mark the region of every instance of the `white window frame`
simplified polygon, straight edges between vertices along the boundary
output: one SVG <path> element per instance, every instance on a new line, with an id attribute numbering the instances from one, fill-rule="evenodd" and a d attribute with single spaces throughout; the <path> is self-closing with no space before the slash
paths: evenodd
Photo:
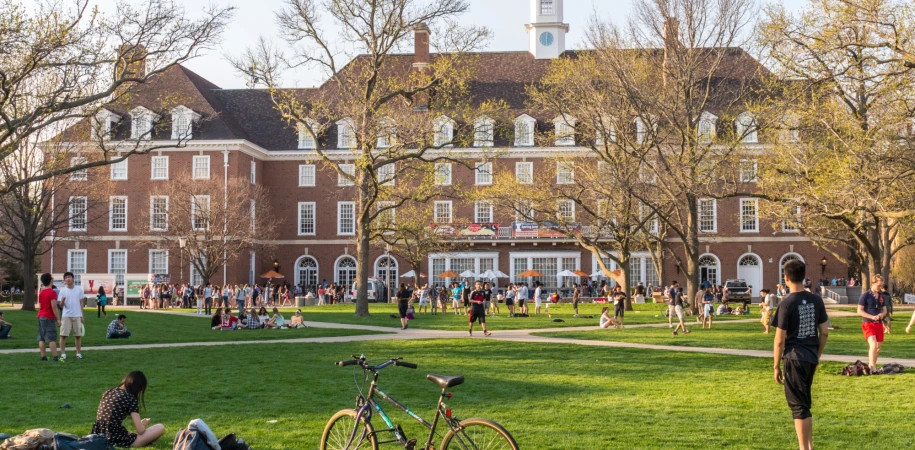
<path id="1" fill-rule="evenodd" d="M 447 186 L 452 184 L 452 163 L 435 163 L 434 184 L 440 186 Z"/>
<path id="2" fill-rule="evenodd" d="M 605 144 L 604 133 L 605 131 L 611 142 L 616 142 L 617 138 L 614 123 L 615 118 L 611 116 L 602 115 L 597 119 L 596 119 L 594 124 L 595 136 L 595 146 L 601 146 Z"/>
<path id="3" fill-rule="evenodd" d="M 71 172 L 70 171 L 69 181 L 88 181 L 88 169 L 81 169 Z M 75 167 L 75 166 L 88 163 L 88 158 L 84 156 L 75 156 L 70 158 L 70 167 Z"/>
<path id="4" fill-rule="evenodd" d="M 169 262 L 169 251 L 166 249 L 150 249 L 148 257 L 148 269 L 150 274 L 168 274 Z M 164 271 L 156 271 L 155 261 L 158 254 L 160 258 L 164 258 Z"/>
<path id="5" fill-rule="evenodd" d="M 493 179 L 493 161 L 481 161 L 475 163 L 474 171 L 475 175 L 475 185 L 492 185 Z"/>
<path id="6" fill-rule="evenodd" d="M 316 202 L 298 202 L 297 231 L 299 236 L 312 236 L 316 235 Z M 310 232 L 306 230 L 307 221 L 305 220 L 304 213 L 310 209 L 311 216 L 311 230 Z"/>
<path id="7" fill-rule="evenodd" d="M 390 164 L 385 164 L 379 167 L 377 171 L 378 181 L 381 184 L 385 186 L 394 186 L 396 181 L 396 167 L 395 163 L 388 163 Z"/>
<path id="8" fill-rule="evenodd" d="M 115 181 L 124 181 L 128 180 L 128 162 L 129 158 L 126 158 L 120 162 L 110 164 L 110 180 Z"/>
<path id="9" fill-rule="evenodd" d="M 557 200 L 557 219 L 566 223 L 575 222 L 575 201 L 568 199 Z M 568 206 L 567 213 L 563 213 L 563 207 L 564 205 Z"/>
<path id="10" fill-rule="evenodd" d="M 79 232 L 83 232 L 87 231 L 88 221 L 88 198 L 85 196 L 71 196 L 69 199 L 68 209 L 69 213 L 68 226 L 68 231 Z M 74 201 L 82 201 L 81 221 L 82 223 L 80 227 L 79 220 L 74 220 L 77 216 L 77 208 Z"/>
<path id="11" fill-rule="evenodd" d="M 191 109 L 181 105 L 171 109 L 172 123 L 172 129 L 171 140 L 189 140 L 193 138 L 193 134 L 194 122 L 202 116 Z"/>
<path id="12" fill-rule="evenodd" d="M 739 231 L 742 233 L 759 233 L 759 201 L 755 198 L 740 198 L 739 205 L 740 208 L 739 213 Z M 744 225 L 746 217 L 744 204 L 753 204 L 755 214 L 753 223 L 755 227 L 752 229 L 745 229 Z"/>
<path id="13" fill-rule="evenodd" d="M 169 225 L 169 197 L 164 195 L 151 195 L 150 198 L 150 222 L 149 226 L 151 231 L 168 231 Z M 156 199 L 164 199 L 165 203 L 164 222 L 165 226 L 158 228 L 154 226 L 156 222 L 155 203 Z"/>
<path id="14" fill-rule="evenodd" d="M 161 155 L 156 156 L 151 156 L 151 180 L 169 180 L 169 156 Z M 158 170 L 160 173 L 157 177 L 157 172 Z"/>
<path id="15" fill-rule="evenodd" d="M 336 122 L 337 132 L 337 149 L 353 149 L 356 145 L 355 125 L 352 119 L 348 118 L 344 118 Z"/>
<path id="16" fill-rule="evenodd" d="M 389 148 L 395 143 L 396 130 L 393 121 L 387 118 L 379 119 L 377 126 L 376 148 L 381 149 Z"/>
<path id="17" fill-rule="evenodd" d="M 781 231 L 784 233 L 799 233 L 800 231 L 799 227 L 789 225 L 788 221 L 783 220 L 781 226 Z M 795 208 L 797 220 L 800 221 L 801 211 L 801 206 L 796 206 Z"/>
<path id="18" fill-rule="evenodd" d="M 439 224 L 448 224 L 453 223 L 454 216 L 453 218 L 452 200 L 445 200 L 443 201 L 434 201 L 433 218 L 433 222 Z M 439 220 L 445 218 L 444 215 L 440 216 L 440 206 L 446 209 L 441 211 L 442 213 L 447 212 L 447 220 Z"/>
<path id="19" fill-rule="evenodd" d="M 513 123 L 514 127 L 514 146 L 519 147 L 530 147 L 534 146 L 534 135 L 536 127 L 536 120 L 530 116 L 523 114 L 516 118 Z"/>
<path id="20" fill-rule="evenodd" d="M 754 144 L 758 143 L 758 126 L 755 118 L 748 112 L 744 112 L 737 116 L 735 120 L 735 129 L 739 138 L 741 143 L 748 144 Z"/>
<path id="21" fill-rule="evenodd" d="M 576 119 L 567 115 L 563 115 L 555 118 L 554 121 L 554 135 L 555 139 L 554 144 L 557 146 L 575 146 L 575 131 Z"/>
<path id="22" fill-rule="evenodd" d="M 194 155 L 192 161 L 192 179 L 210 179 L 211 174 L 210 155 Z"/>
<path id="23" fill-rule="evenodd" d="M 352 177 L 356 176 L 355 175 L 355 164 L 348 163 L 350 164 L 339 164 L 338 166 L 341 171 Z M 338 186 L 354 186 L 355 182 L 354 180 L 348 180 L 345 176 L 338 172 Z"/>
<path id="24" fill-rule="evenodd" d="M 516 181 L 520 184 L 533 184 L 533 162 L 526 162 L 516 162 L 515 167 L 515 171 Z M 528 168 L 525 173 L 524 167 Z"/>
<path id="25" fill-rule="evenodd" d="M 298 174 L 299 172 L 298 183 L 298 187 L 314 187 L 316 182 L 316 166 L 313 164 L 300 164 Z"/>
<path id="26" fill-rule="evenodd" d="M 191 202 L 191 229 L 194 231 L 205 231 L 209 228 L 212 217 L 210 217 L 211 211 L 211 200 L 209 195 L 192 195 L 190 200 Z M 202 227 L 197 227 L 198 217 L 197 219 L 198 210 L 198 206 L 206 213 L 206 217 L 202 218 L 205 222 Z"/>
<path id="27" fill-rule="evenodd" d="M 109 140 L 111 139 L 113 132 L 112 124 L 120 121 L 122 117 L 106 109 L 101 109 L 92 119 L 92 131 L 94 139 Z"/>
<path id="28" fill-rule="evenodd" d="M 298 137 L 297 148 L 300 149 L 317 149 L 317 138 L 307 128 L 311 127 L 313 131 L 317 125 L 314 121 L 307 119 L 308 127 L 304 124 L 300 123 L 297 126 Z"/>
<path id="29" fill-rule="evenodd" d="M 107 273 L 116 275 L 116 285 L 123 287 L 124 285 L 124 276 L 127 272 L 128 262 L 128 251 L 125 249 L 108 249 L 108 268 Z M 123 268 L 115 268 L 113 264 L 114 259 L 113 256 L 116 255 L 123 255 Z"/>
<path id="30" fill-rule="evenodd" d="M 494 223 L 494 212 L 493 203 L 490 201 L 474 201 L 474 223 Z M 485 219 L 484 215 L 488 216 L 488 220 L 483 220 Z"/>
<path id="31" fill-rule="evenodd" d="M 525 222 L 534 220 L 536 213 L 533 203 L 532 199 L 523 199 L 514 205 L 514 221 L 523 221 Z M 528 214 L 526 216 L 522 211 L 522 209 L 527 209 Z"/>
<path id="32" fill-rule="evenodd" d="M 337 202 L 337 235 L 355 236 L 356 219 L 355 217 L 356 213 L 355 202 L 349 201 Z M 345 206 L 346 207 L 350 208 L 351 213 L 352 229 L 348 231 L 344 229 L 343 216 Z"/>
<path id="33" fill-rule="evenodd" d="M 256 161 L 252 160 L 250 163 L 250 183 L 252 184 L 256 184 L 256 178 L 257 166 Z"/>
<path id="34" fill-rule="evenodd" d="M 489 117 L 481 116 L 474 123 L 474 140 L 473 147 L 492 147 L 494 144 L 494 127 L 495 121 Z"/>
<path id="35" fill-rule="evenodd" d="M 111 196 L 109 199 L 109 231 L 127 231 L 128 205 L 128 196 Z M 115 227 L 115 201 L 123 201 L 123 227 Z"/>
<path id="36" fill-rule="evenodd" d="M 698 230 L 701 233 L 717 233 L 718 230 L 717 225 L 717 199 L 711 198 L 699 198 L 697 201 L 697 208 Z M 712 225 L 711 229 L 703 229 L 703 216 L 704 218 L 703 209 L 703 202 L 710 202 L 711 206 L 711 219 Z"/>
<path id="37" fill-rule="evenodd" d="M 134 140 L 150 140 L 152 137 L 153 125 L 155 121 L 159 119 L 159 116 L 151 111 L 141 106 L 133 109 L 129 114 L 131 117 L 131 133 L 130 138 Z"/>
<path id="38" fill-rule="evenodd" d="M 717 136 L 717 123 L 718 117 L 706 111 L 704 111 L 700 116 L 698 121 L 696 130 L 697 134 L 697 139 L 700 144 L 710 144 Z"/>
<path id="39" fill-rule="evenodd" d="M 742 183 L 754 183 L 758 182 L 758 160 L 755 158 L 746 158 L 740 160 L 738 169 L 739 173 L 739 181 Z"/>
<path id="40" fill-rule="evenodd" d="M 556 161 L 556 184 L 564 185 L 567 184 L 574 184 L 574 162 L 570 161 Z"/>
<path id="41" fill-rule="evenodd" d="M 81 275 L 87 272 L 88 255 L 86 249 L 67 249 L 67 271 L 74 274 L 74 284 L 81 284 Z M 82 267 L 78 268 L 76 264 L 74 264 L 74 256 L 82 254 Z"/>
<path id="42" fill-rule="evenodd" d="M 447 116 L 441 115 L 433 121 L 433 145 L 436 147 L 453 147 L 454 131 L 455 122 Z"/>
<path id="43" fill-rule="evenodd" d="M 250 217 L 250 227 L 252 234 L 256 234 L 256 200 L 252 199 L 250 201 L 249 213 Z"/>
<path id="44" fill-rule="evenodd" d="M 540 0 L 540 15 L 554 15 L 554 0 Z"/>
<path id="45" fill-rule="evenodd" d="M 396 225 L 396 208 L 391 207 L 395 205 L 395 201 L 378 201 L 376 204 L 376 213 L 377 211 L 376 219 L 381 227 L 392 227 Z M 380 211 L 384 208 L 389 208 L 382 211 Z M 388 223 L 383 222 L 388 219 Z"/>

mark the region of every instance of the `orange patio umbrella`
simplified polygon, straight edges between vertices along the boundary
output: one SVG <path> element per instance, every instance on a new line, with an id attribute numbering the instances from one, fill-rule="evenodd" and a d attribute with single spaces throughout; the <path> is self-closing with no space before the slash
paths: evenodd
<path id="1" fill-rule="evenodd" d="M 517 275 L 519 277 L 541 277 L 544 275 L 538 271 L 532 269 L 523 272 Z"/>
<path id="2" fill-rule="evenodd" d="M 579 270 L 574 270 L 572 272 L 581 277 L 589 277 L 589 274 Z"/>
<path id="3" fill-rule="evenodd" d="M 284 278 L 284 275 L 281 274 L 273 270 L 269 270 L 269 271 L 264 273 L 259 276 L 262 278 Z"/>
<path id="4" fill-rule="evenodd" d="M 460 275 L 450 270 L 449 270 L 442 273 L 437 276 L 439 278 L 458 278 Z"/>

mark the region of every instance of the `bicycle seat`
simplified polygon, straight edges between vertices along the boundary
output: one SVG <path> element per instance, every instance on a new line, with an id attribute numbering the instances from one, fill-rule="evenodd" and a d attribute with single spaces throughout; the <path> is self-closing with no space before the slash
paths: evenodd
<path id="1" fill-rule="evenodd" d="M 427 379 L 436 383 L 443 389 L 459 385 L 464 382 L 464 376 L 447 376 L 431 374 L 427 374 Z"/>

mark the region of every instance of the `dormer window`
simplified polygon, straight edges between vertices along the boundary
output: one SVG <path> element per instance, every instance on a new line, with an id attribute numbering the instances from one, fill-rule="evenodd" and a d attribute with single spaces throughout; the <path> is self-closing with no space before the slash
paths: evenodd
<path id="1" fill-rule="evenodd" d="M 201 118 L 201 115 L 190 109 L 182 105 L 174 108 L 171 110 L 172 120 L 172 132 L 171 139 L 176 140 L 188 140 L 193 138 L 193 123 Z"/>
<path id="2" fill-rule="evenodd" d="M 151 139 L 154 124 L 159 118 L 159 116 L 145 107 L 139 106 L 130 111 L 131 121 L 131 139 L 138 140 L 146 140 Z"/>
<path id="3" fill-rule="evenodd" d="M 594 122 L 595 136 L 595 146 L 603 146 L 607 139 L 609 139 L 611 143 L 616 141 L 616 132 L 614 122 L 614 118 L 610 116 L 601 116 Z"/>
<path id="4" fill-rule="evenodd" d="M 102 109 L 92 118 L 93 139 L 100 139 L 107 140 L 111 138 L 114 127 L 115 124 L 121 120 L 122 117 L 106 109 Z"/>
<path id="5" fill-rule="evenodd" d="M 492 147 L 494 142 L 494 120 L 485 116 L 481 116 L 476 119 L 474 123 L 474 147 Z"/>
<path id="6" fill-rule="evenodd" d="M 555 139 L 555 146 L 570 146 L 575 145 L 575 119 L 567 115 L 563 115 L 554 119 Z"/>
<path id="7" fill-rule="evenodd" d="M 396 133 L 396 129 L 392 120 L 388 119 L 382 119 L 378 122 L 377 129 L 376 147 L 382 149 L 392 147 Z"/>
<path id="8" fill-rule="evenodd" d="M 534 131 L 536 123 L 536 120 L 530 116 L 523 114 L 515 119 L 514 123 L 515 139 L 514 146 L 534 146 Z"/>
<path id="9" fill-rule="evenodd" d="M 742 143 L 753 144 L 758 143 L 757 124 L 754 117 L 748 112 L 744 112 L 738 116 L 735 121 L 735 128 L 738 137 Z"/>
<path id="10" fill-rule="evenodd" d="M 715 138 L 717 134 L 716 123 L 718 118 L 714 115 L 708 112 L 703 112 L 700 116 L 697 126 L 697 135 L 699 143 L 704 144 L 710 144 Z"/>
<path id="11" fill-rule="evenodd" d="M 453 146 L 454 122 L 453 120 L 446 116 L 442 115 L 437 118 L 433 123 L 434 130 L 433 143 L 435 147 L 449 146 Z"/>
<path id="12" fill-rule="evenodd" d="M 635 142 L 638 144 L 644 144 L 649 142 L 649 121 L 648 121 L 642 117 L 636 117 L 633 122 L 633 127 Z M 651 124 L 651 128 L 655 131 L 657 130 L 657 123 Z"/>
<path id="13" fill-rule="evenodd" d="M 356 144 L 355 127 L 351 118 L 345 118 L 336 122 L 338 143 L 337 146 L 338 149 L 350 149 L 355 148 Z"/>
<path id="14" fill-rule="evenodd" d="M 314 133 L 317 127 L 317 123 L 310 119 L 306 119 L 307 127 L 306 124 L 299 123 L 297 127 L 298 135 L 298 149 L 317 149 L 317 141 Z"/>

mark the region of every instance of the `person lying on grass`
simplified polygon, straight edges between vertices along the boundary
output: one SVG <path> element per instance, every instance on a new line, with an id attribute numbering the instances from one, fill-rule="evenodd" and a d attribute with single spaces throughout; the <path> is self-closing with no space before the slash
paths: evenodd
<path id="1" fill-rule="evenodd" d="M 140 418 L 139 409 L 141 403 L 145 411 L 145 393 L 147 386 L 147 380 L 142 371 L 132 371 L 124 378 L 119 386 L 107 390 L 102 396 L 97 413 L 97 418 L 92 428 L 92 434 L 105 434 L 108 446 L 125 447 L 141 447 L 151 444 L 164 434 L 166 428 L 161 424 L 149 426 L 150 418 Z M 137 433 L 130 433 L 123 425 L 123 421 L 129 416 Z"/>

